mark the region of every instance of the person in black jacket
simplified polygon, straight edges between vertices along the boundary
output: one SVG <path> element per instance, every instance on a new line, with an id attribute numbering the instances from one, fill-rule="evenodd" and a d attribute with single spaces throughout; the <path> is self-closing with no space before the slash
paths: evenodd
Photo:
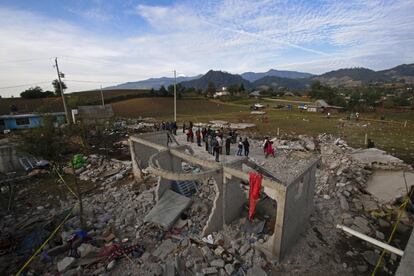
<path id="1" fill-rule="evenodd" d="M 227 136 L 226 141 L 225 139 L 225 143 L 226 155 L 230 155 L 230 150 L 231 140 L 231 136 Z"/>
<path id="2" fill-rule="evenodd" d="M 247 156 L 249 155 L 249 146 L 250 146 L 248 141 L 247 137 L 246 137 L 243 142 L 244 151 L 244 155 Z"/>

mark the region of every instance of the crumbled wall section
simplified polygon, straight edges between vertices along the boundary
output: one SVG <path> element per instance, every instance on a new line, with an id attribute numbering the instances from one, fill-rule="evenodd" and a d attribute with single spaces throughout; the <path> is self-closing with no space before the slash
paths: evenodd
<path id="1" fill-rule="evenodd" d="M 291 182 L 287 189 L 284 207 L 284 215 L 282 239 L 281 250 L 280 254 L 285 255 L 296 241 L 305 228 L 306 230 L 309 218 L 313 211 L 314 206 L 313 197 L 314 199 L 315 181 L 316 181 L 315 176 L 317 162 L 315 162 L 302 173 L 300 177 Z"/>
<path id="2" fill-rule="evenodd" d="M 233 177 L 230 175 L 225 175 L 224 180 L 224 196 L 223 205 L 224 205 L 223 209 L 225 210 L 224 215 L 224 223 L 229 224 L 236 219 L 240 217 L 243 210 L 243 206 L 247 203 L 246 196 L 241 187 L 240 183 L 240 179 Z"/>
<path id="3" fill-rule="evenodd" d="M 222 230 L 224 225 L 223 220 L 223 211 L 224 213 L 222 201 L 223 203 L 223 181 L 222 174 L 218 174 L 212 177 L 215 183 L 215 187 L 216 191 L 215 198 L 213 202 L 213 206 L 210 214 L 202 233 L 203 236 L 206 236 L 211 233 L 217 231 Z"/>
<path id="4" fill-rule="evenodd" d="M 306 228 L 308 221 L 313 209 L 313 202 L 316 165 L 319 160 L 315 160 L 301 175 L 289 183 L 284 183 L 263 168 L 254 164 L 246 158 L 230 164 L 223 164 L 201 159 L 191 155 L 191 150 L 187 151 L 185 146 L 167 144 L 168 138 L 166 132 L 155 132 L 130 137 L 131 154 L 135 176 L 138 180 L 139 173 L 135 172 L 147 167 L 149 171 L 160 178 L 156 192 L 157 201 L 161 198 L 163 193 L 171 188 L 171 180 L 187 180 L 204 182 L 211 178 L 215 181 L 216 194 L 211 212 L 203 230 L 203 235 L 223 229 L 225 224 L 229 224 L 240 216 L 246 197 L 240 185 L 240 181 L 249 182 L 249 175 L 241 170 L 244 165 L 252 166 L 264 175 L 262 185 L 267 193 L 277 202 L 276 219 L 273 236 L 269 238 L 267 242 L 258 248 L 271 258 L 279 260 L 287 253 Z M 200 166 L 203 171 L 196 173 L 182 173 L 181 161 Z"/>

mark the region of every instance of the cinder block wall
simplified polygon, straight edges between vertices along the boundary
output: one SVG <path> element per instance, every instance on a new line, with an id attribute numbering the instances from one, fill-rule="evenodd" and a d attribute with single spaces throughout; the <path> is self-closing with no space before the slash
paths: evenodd
<path id="1" fill-rule="evenodd" d="M 312 213 L 314 206 L 313 202 L 315 186 L 315 181 L 316 163 L 314 163 L 299 177 L 288 186 L 285 199 L 284 212 L 283 228 L 281 244 L 280 257 L 284 256 L 296 242 L 300 235 L 300 234 L 304 232 L 308 226 L 309 218 Z"/>
<path id="2" fill-rule="evenodd" d="M 225 196 L 223 199 L 224 208 L 225 224 L 229 224 L 236 219 L 240 218 L 243 210 L 243 206 L 247 201 L 246 196 L 242 189 L 240 185 L 240 179 L 234 177 L 230 178 L 226 177 L 224 186 L 225 188 Z"/>

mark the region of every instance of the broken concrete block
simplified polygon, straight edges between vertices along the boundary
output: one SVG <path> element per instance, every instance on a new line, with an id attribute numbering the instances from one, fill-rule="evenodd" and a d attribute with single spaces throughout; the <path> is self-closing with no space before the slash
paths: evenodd
<path id="1" fill-rule="evenodd" d="M 203 255 L 209 262 L 214 259 L 214 257 L 209 247 L 207 246 L 205 246 L 201 248 L 201 251 Z"/>
<path id="2" fill-rule="evenodd" d="M 77 249 L 80 254 L 81 257 L 84 257 L 90 255 L 88 254 L 98 253 L 100 249 L 91 245 L 92 244 L 83 243 Z"/>
<path id="3" fill-rule="evenodd" d="M 213 260 L 210 264 L 211 266 L 216 267 L 224 267 L 225 263 L 224 260 L 220 259 L 217 259 Z"/>
<path id="4" fill-rule="evenodd" d="M 174 224 L 183 211 L 189 207 L 191 203 L 191 199 L 181 195 L 171 190 L 167 190 L 151 211 L 145 216 L 144 221 L 147 222 L 152 222 L 163 227 L 164 229 L 169 230 Z"/>
<path id="5" fill-rule="evenodd" d="M 240 255 L 244 255 L 250 248 L 250 245 L 249 244 L 245 244 L 242 246 L 241 247 L 239 251 Z"/>
<path id="6" fill-rule="evenodd" d="M 69 268 L 74 263 L 76 259 L 72 257 L 65 257 L 65 258 L 57 263 L 57 268 L 59 272 L 62 272 Z"/>
<path id="7" fill-rule="evenodd" d="M 223 247 L 219 246 L 215 249 L 214 253 L 219 256 L 223 255 L 222 254 L 225 250 Z"/>
<path id="8" fill-rule="evenodd" d="M 339 195 L 340 204 L 342 209 L 346 211 L 349 210 L 349 206 L 347 201 L 345 197 L 341 195 L 340 197 Z"/>
<path id="9" fill-rule="evenodd" d="M 202 273 L 205 275 L 214 274 L 218 272 L 216 267 L 207 267 L 202 269 Z"/>
<path id="10" fill-rule="evenodd" d="M 248 270 L 246 276 L 267 276 L 267 273 L 261 268 L 257 266 L 254 266 Z"/>
<path id="11" fill-rule="evenodd" d="M 362 217 L 355 217 L 355 218 L 353 222 L 354 225 L 357 226 L 358 229 L 355 230 L 362 232 L 363 234 L 367 234 L 371 232 L 371 228 L 369 226 L 369 221 Z"/>
<path id="12" fill-rule="evenodd" d="M 231 264 L 226 264 L 225 266 L 225 270 L 228 275 L 232 275 L 233 274 L 235 270 L 234 271 L 234 266 Z"/>
<path id="13" fill-rule="evenodd" d="M 174 264 L 170 263 L 167 263 L 164 265 L 163 274 L 161 275 L 166 276 L 175 276 L 175 268 Z"/>
<path id="14" fill-rule="evenodd" d="M 160 246 L 156 248 L 152 254 L 152 255 L 161 259 L 162 260 L 166 258 L 171 252 L 177 248 L 177 244 L 173 243 L 171 239 L 168 239 L 164 241 L 163 242 Z"/>

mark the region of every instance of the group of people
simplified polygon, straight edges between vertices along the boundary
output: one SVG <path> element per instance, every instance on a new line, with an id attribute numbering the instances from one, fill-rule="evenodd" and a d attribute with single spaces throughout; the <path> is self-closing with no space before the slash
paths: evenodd
<path id="1" fill-rule="evenodd" d="M 183 131 L 186 135 L 187 141 L 193 143 L 195 139 L 199 147 L 201 147 L 203 142 L 205 145 L 205 150 L 211 154 L 215 156 L 215 160 L 219 162 L 220 155 L 223 154 L 223 146 L 226 155 L 230 155 L 231 144 L 236 143 L 237 139 L 237 134 L 235 130 L 229 130 L 225 136 L 225 131 L 223 127 L 217 130 L 213 130 L 210 126 L 208 127 L 198 128 L 194 133 L 193 128 L 193 123 L 189 121 L 189 124 L 183 123 Z M 246 137 L 242 142 L 240 137 L 241 149 L 238 150 L 237 155 L 242 155 L 244 149 L 244 155 L 248 157 L 249 151 L 249 143 Z"/>
<path id="2" fill-rule="evenodd" d="M 223 127 L 217 130 L 213 130 L 210 126 L 208 127 L 199 128 L 195 131 L 193 131 L 193 123 L 189 122 L 188 124 L 184 123 L 183 126 L 183 131 L 186 135 L 187 141 L 193 143 L 195 139 L 198 146 L 201 147 L 203 142 L 205 145 L 205 150 L 209 153 L 215 156 L 215 160 L 219 163 L 220 157 L 223 153 L 223 146 L 225 151 L 225 155 L 230 155 L 231 144 L 237 143 L 237 149 L 236 156 L 249 156 L 250 148 L 250 144 L 246 136 L 243 140 L 240 136 L 237 141 L 238 135 L 235 130 L 229 130 L 225 136 L 225 131 Z M 273 147 L 273 142 L 267 136 L 263 144 L 263 150 L 266 158 L 270 155 L 275 157 L 275 151 Z"/>
<path id="3" fill-rule="evenodd" d="M 171 122 L 167 121 L 167 122 L 162 121 L 164 122 L 154 124 L 154 127 L 156 131 L 166 130 L 175 135 L 177 134 L 177 131 L 178 127 L 176 122 L 175 121 Z"/>

